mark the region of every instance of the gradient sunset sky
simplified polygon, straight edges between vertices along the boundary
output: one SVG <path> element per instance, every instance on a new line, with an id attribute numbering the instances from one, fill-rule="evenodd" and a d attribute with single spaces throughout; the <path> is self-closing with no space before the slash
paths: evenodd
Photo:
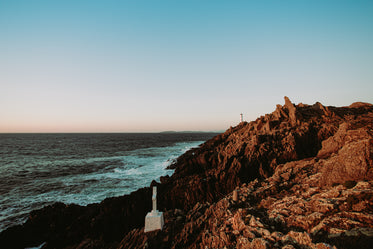
<path id="1" fill-rule="evenodd" d="M 373 1 L 313 0 L 250 1 L 238 0 L 188 0 L 78 1 L 0 0 L 0 132 L 149 132 L 167 130 L 198 130 L 211 131 L 224 130 L 239 123 L 239 113 L 244 113 L 244 119 L 250 121 L 275 109 L 276 104 L 284 104 L 283 96 L 287 96 L 295 103 L 314 104 L 317 100 L 325 105 L 344 106 L 356 101 L 373 102 Z"/>

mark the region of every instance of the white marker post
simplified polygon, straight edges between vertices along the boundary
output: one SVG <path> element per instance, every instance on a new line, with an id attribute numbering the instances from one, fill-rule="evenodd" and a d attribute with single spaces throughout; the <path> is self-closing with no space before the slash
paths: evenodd
<path id="1" fill-rule="evenodd" d="M 164 221 L 163 212 L 159 212 L 157 209 L 157 198 L 156 200 L 157 194 L 157 187 L 155 186 L 153 186 L 152 205 L 152 211 L 147 214 L 145 218 L 145 227 L 144 232 L 148 232 L 158 230 L 162 230 L 164 223 Z"/>

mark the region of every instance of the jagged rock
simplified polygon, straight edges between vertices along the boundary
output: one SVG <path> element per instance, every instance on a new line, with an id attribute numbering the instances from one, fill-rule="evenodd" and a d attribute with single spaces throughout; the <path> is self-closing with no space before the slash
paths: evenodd
<path id="1" fill-rule="evenodd" d="M 262 223 L 256 219 L 255 218 L 253 215 L 250 220 L 249 225 L 253 227 L 258 227 L 262 228 L 264 227 Z"/>
<path id="2" fill-rule="evenodd" d="M 373 211 L 372 136 L 373 124 L 373 105 L 355 102 L 349 107 L 326 107 L 319 103 L 311 106 L 303 104 L 295 105 L 285 96 L 285 106 L 278 105 L 274 112 L 249 123 L 243 122 L 179 157 L 173 166 L 175 173 L 170 177 L 163 177 L 160 183 L 152 182 L 158 189 L 160 206 L 165 215 L 164 230 L 143 234 L 144 216 L 151 208 L 151 188 L 145 188 L 123 197 L 107 199 L 101 203 L 82 207 L 71 205 L 57 204 L 32 213 L 29 220 L 23 225 L 11 228 L 0 234 L 0 246 L 7 248 L 23 248 L 29 246 L 37 246 L 45 242 L 44 248 L 225 248 L 336 248 L 368 248 L 372 245 Z M 237 187 L 237 198 L 233 201 L 234 191 Z"/>
<path id="3" fill-rule="evenodd" d="M 286 108 L 288 110 L 289 120 L 291 124 L 292 126 L 293 124 L 293 126 L 297 124 L 296 109 L 296 108 L 293 103 L 292 104 L 288 97 L 285 96 L 284 99 L 285 99 L 285 103 L 284 108 Z"/>
<path id="4" fill-rule="evenodd" d="M 332 113 L 329 109 L 328 107 L 323 106 L 320 102 L 316 102 L 312 107 L 316 110 L 320 111 L 322 114 L 323 115 L 328 116 L 332 115 Z"/>
<path id="5" fill-rule="evenodd" d="M 309 234 L 305 232 L 301 233 L 301 232 L 290 231 L 287 236 L 288 236 L 294 239 L 298 245 L 307 246 L 307 247 L 311 247 L 313 243 L 312 244 L 312 240 Z"/>
<path id="6" fill-rule="evenodd" d="M 331 149 L 333 151 L 334 155 L 326 161 L 322 167 L 322 175 L 321 184 L 323 185 L 327 184 L 330 185 L 334 183 L 342 183 L 353 180 L 363 180 L 372 179 L 373 173 L 373 154 L 371 150 L 373 143 L 372 137 L 369 133 L 369 130 L 364 129 L 352 130 L 347 130 L 347 124 L 342 124 L 336 135 L 326 140 L 323 144 L 327 149 L 321 150 L 319 154 L 324 156 L 330 153 Z"/>
<path id="7" fill-rule="evenodd" d="M 265 240 L 261 238 L 254 238 L 249 245 L 250 246 L 245 248 L 261 249 L 265 249 L 269 248 L 269 243 Z"/>

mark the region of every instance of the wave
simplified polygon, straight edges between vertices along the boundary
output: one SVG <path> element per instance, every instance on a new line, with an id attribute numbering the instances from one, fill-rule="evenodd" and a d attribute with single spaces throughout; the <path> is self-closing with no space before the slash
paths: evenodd
<path id="1" fill-rule="evenodd" d="M 12 179 L 14 185 L 10 188 L 4 188 L 2 195 L 4 196 L 0 201 L 0 231 L 12 225 L 19 224 L 25 221 L 27 214 L 31 211 L 56 202 L 73 203 L 80 205 L 86 205 L 99 202 L 109 197 L 113 197 L 128 194 L 140 188 L 149 186 L 152 180 L 158 180 L 161 176 L 173 174 L 174 170 L 165 169 L 179 156 L 188 150 L 201 144 L 204 141 L 194 141 L 192 142 L 182 142 L 176 143 L 172 146 L 142 148 L 123 152 L 120 155 L 79 159 L 48 160 L 34 161 L 32 166 L 29 161 L 22 166 L 14 175 Z"/>

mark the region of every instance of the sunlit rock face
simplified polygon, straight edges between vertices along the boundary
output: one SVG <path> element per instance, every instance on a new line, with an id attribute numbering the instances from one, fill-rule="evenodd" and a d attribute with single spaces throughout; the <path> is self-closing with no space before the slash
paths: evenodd
<path id="1" fill-rule="evenodd" d="M 151 208 L 151 188 L 145 188 L 124 197 L 108 199 L 99 204 L 83 207 L 66 206 L 62 205 L 51 207 L 32 213 L 31 218 L 24 226 L 8 230 L 0 235 L 0 241 L 9 242 L 9 238 L 26 237 L 29 244 L 19 242 L 24 246 L 45 244 L 44 248 L 53 248 L 57 243 L 60 247 L 97 248 L 322 248 L 369 248 L 373 243 L 373 105 L 365 103 L 355 103 L 347 107 L 327 107 L 318 102 L 314 105 L 294 104 L 285 96 L 285 105 L 277 105 L 275 111 L 249 123 L 243 122 L 179 157 L 173 166 L 175 173 L 169 177 L 162 177 L 160 183 L 153 182 L 152 186 L 157 185 L 159 195 L 158 206 L 164 213 L 164 228 L 160 231 L 144 233 L 144 217 Z M 30 236 L 33 231 L 38 231 L 37 236 Z"/>
<path id="2" fill-rule="evenodd" d="M 198 199 L 198 190 L 207 182 L 199 181 L 199 177 L 214 178 L 221 188 L 227 191 L 233 190 L 217 200 L 210 198 L 208 203 L 200 201 L 184 213 L 166 212 L 166 231 L 144 237 L 145 245 L 155 248 L 163 245 L 172 248 L 370 248 L 373 243 L 373 136 L 373 110 L 372 105 L 364 103 L 353 104 L 348 107 L 326 107 L 319 103 L 313 105 L 293 104 L 285 97 L 285 106 L 278 105 L 275 111 L 250 123 L 244 123 L 207 142 L 201 149 L 180 157 L 174 177 L 182 172 L 203 172 L 202 176 L 196 175 L 190 178 L 191 194 L 181 193 Z M 132 231 L 131 235 L 123 239 L 121 246 L 138 244 L 127 244 L 143 236 L 140 229 Z M 205 192 L 208 200 L 208 190 L 217 186 L 212 184 Z M 178 179 L 178 184 L 184 181 Z"/>
<path id="3" fill-rule="evenodd" d="M 220 198 L 231 191 L 237 186 L 255 179 L 264 179 L 272 175 L 280 164 L 314 157 L 318 158 L 329 157 L 331 153 L 335 153 L 347 140 L 354 139 L 360 143 L 359 148 L 355 146 L 356 151 L 369 146 L 367 131 L 371 122 L 372 105 L 361 103 L 352 107 L 326 107 L 319 103 L 312 105 L 299 104 L 295 105 L 285 96 L 285 106 L 278 105 L 274 112 L 261 117 L 250 123 L 242 122 L 237 126 L 229 129 L 224 133 L 206 142 L 201 148 L 190 151 L 180 157 L 174 167 L 176 172 L 172 177 L 163 179 L 161 190 L 172 194 L 166 195 L 162 202 L 163 206 L 170 207 L 175 207 L 186 210 L 191 208 L 197 202 L 206 201 L 211 202 Z M 353 152 L 346 147 L 335 160 L 343 160 L 343 154 Z M 354 169 L 354 174 L 364 174 L 364 169 L 359 170 Z M 324 175 L 335 166 L 331 165 L 324 170 Z M 335 174 L 345 175 L 342 171 L 336 170 Z M 359 161 L 351 161 L 350 164 L 358 165 Z M 362 162 L 366 165 L 372 162 Z M 363 141 L 358 140 L 364 137 Z"/>

